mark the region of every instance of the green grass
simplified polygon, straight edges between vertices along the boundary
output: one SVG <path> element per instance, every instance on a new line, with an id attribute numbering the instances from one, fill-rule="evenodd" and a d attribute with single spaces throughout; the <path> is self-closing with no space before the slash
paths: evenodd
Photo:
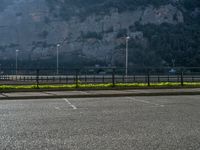
<path id="1" fill-rule="evenodd" d="M 77 88 L 82 89 L 109 89 L 113 88 L 113 85 L 110 83 L 106 84 L 79 84 L 78 87 L 74 84 L 53 85 L 39 85 L 39 87 L 36 86 L 38 85 L 1 85 L 0 88 L 1 91 L 12 90 L 22 90 L 47 89 L 56 89 L 67 89 L 72 90 Z M 181 87 L 181 84 L 177 82 L 162 82 L 160 83 L 151 83 L 151 86 L 146 85 L 148 84 L 142 83 L 119 83 L 115 84 L 115 87 L 118 88 L 155 88 L 172 87 Z M 185 82 L 184 85 L 184 87 L 200 87 L 200 82 L 196 82 L 192 83 L 188 82 Z"/>

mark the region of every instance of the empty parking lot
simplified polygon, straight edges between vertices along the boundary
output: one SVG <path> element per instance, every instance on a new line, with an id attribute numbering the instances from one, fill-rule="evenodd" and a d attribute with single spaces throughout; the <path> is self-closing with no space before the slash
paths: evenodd
<path id="1" fill-rule="evenodd" d="M 0 145 L 1 149 L 47 149 L 52 150 L 59 149 L 73 149 L 77 150 L 82 149 L 100 150 L 111 149 L 120 149 L 124 150 L 137 149 L 178 149 L 182 150 L 187 149 L 200 149 L 200 96 L 162 96 L 158 97 L 124 97 L 102 98 L 86 98 L 72 99 L 68 98 L 56 99 L 36 99 L 25 101 L 27 100 L 11 100 L 13 101 L 3 100 L 0 101 Z"/>

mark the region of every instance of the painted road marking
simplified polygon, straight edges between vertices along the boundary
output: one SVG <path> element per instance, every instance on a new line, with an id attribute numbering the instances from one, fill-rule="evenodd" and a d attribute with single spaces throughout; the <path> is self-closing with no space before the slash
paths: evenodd
<path id="1" fill-rule="evenodd" d="M 64 99 L 70 106 L 71 107 L 75 110 L 77 109 L 77 107 L 71 103 L 70 103 L 68 99 L 64 98 Z"/>
<path id="2" fill-rule="evenodd" d="M 164 107 L 166 106 L 162 105 L 156 103 L 153 103 L 148 101 L 142 100 L 137 99 L 133 97 L 126 97 L 129 99 L 139 102 L 153 105 L 160 107 Z"/>
<path id="3" fill-rule="evenodd" d="M 56 110 L 62 110 L 58 107 L 55 107 Z"/>

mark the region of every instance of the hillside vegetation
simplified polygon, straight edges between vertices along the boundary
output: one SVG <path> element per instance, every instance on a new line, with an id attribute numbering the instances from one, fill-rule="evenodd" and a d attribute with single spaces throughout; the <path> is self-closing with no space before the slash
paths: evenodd
<path id="1" fill-rule="evenodd" d="M 60 62 L 61 66 L 79 67 L 86 66 L 93 66 L 98 63 L 101 66 L 110 66 L 125 67 L 125 38 L 127 35 L 131 36 L 129 43 L 129 67 L 154 66 L 172 66 L 172 64 L 179 66 L 196 67 L 200 66 L 200 0 L 0 0 L 0 58 L 1 56 L 0 64 L 3 66 L 14 66 L 15 62 L 15 49 L 21 49 L 19 55 L 20 57 L 19 66 L 23 67 L 46 66 L 55 67 L 56 54 L 55 51 L 57 43 L 60 42 L 62 46 L 60 48 Z"/>
<path id="2" fill-rule="evenodd" d="M 0 0 L 0 12 L 4 11 L 7 6 L 11 4 L 12 4 L 13 1 L 11 0 Z"/>
<path id="3" fill-rule="evenodd" d="M 137 6 L 143 6 L 152 5 L 157 6 L 169 3 L 169 0 L 122 0 L 124 1 L 120 0 L 86 0 L 63 0 L 46 0 L 52 12 L 55 11 L 56 7 L 56 6 L 60 6 L 59 12 L 59 16 L 66 20 L 68 20 L 70 17 L 78 15 L 81 17 L 85 17 L 93 13 L 97 14 L 102 13 L 108 13 L 110 10 L 110 8 L 116 8 L 120 11 L 134 10 L 135 9 L 139 7 Z M 77 10 L 78 8 L 78 12 Z"/>
<path id="4" fill-rule="evenodd" d="M 69 19 L 73 16 L 78 16 L 84 18 L 92 14 L 101 14 L 101 15 L 109 13 L 111 8 L 117 8 L 119 12 L 135 10 L 136 8 L 151 5 L 158 7 L 161 5 L 169 4 L 170 3 L 176 7 L 183 12 L 184 16 L 184 23 L 175 25 L 165 23 L 160 25 L 151 24 L 143 25 L 136 23 L 133 28 L 133 30 L 142 31 L 149 42 L 149 47 L 145 48 L 133 41 L 130 42 L 130 48 L 135 49 L 130 52 L 130 58 L 134 65 L 153 66 L 157 65 L 162 66 L 171 66 L 173 60 L 177 66 L 199 66 L 200 64 L 200 13 L 198 9 L 200 8 L 200 0 L 181 0 L 177 1 L 173 0 L 113 0 L 84 0 L 84 2 L 81 0 L 66 0 L 62 1 L 56 0 L 47 0 L 52 12 L 56 12 L 55 6 L 60 6 L 60 10 L 57 10 L 57 15 L 65 20 Z M 125 32 L 123 36 L 127 36 Z"/>

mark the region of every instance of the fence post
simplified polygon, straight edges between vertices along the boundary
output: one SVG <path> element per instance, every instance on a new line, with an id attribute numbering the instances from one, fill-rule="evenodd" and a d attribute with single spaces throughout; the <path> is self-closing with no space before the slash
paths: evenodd
<path id="1" fill-rule="evenodd" d="M 76 88 L 78 88 L 78 69 L 76 69 L 76 75 L 75 80 L 76 84 Z"/>
<path id="2" fill-rule="evenodd" d="M 183 75 L 183 71 L 181 71 L 181 86 L 184 86 L 184 82 Z"/>
<path id="3" fill-rule="evenodd" d="M 115 87 L 115 68 L 113 68 L 112 73 L 112 86 Z"/>
<path id="4" fill-rule="evenodd" d="M 37 88 L 39 88 L 39 69 L 37 69 L 36 72 L 36 80 Z"/>
<path id="5" fill-rule="evenodd" d="M 168 73 L 168 83 L 170 80 L 169 74 Z"/>
<path id="6" fill-rule="evenodd" d="M 160 83 L 160 76 L 158 74 L 158 83 Z"/>
<path id="7" fill-rule="evenodd" d="M 66 84 L 68 84 L 68 76 L 66 76 Z"/>
<path id="8" fill-rule="evenodd" d="M 85 71 L 85 85 L 87 82 L 87 73 Z"/>
<path id="9" fill-rule="evenodd" d="M 96 81 L 95 74 L 94 72 L 93 79 L 94 84 Z"/>
<path id="10" fill-rule="evenodd" d="M 136 78 L 135 73 L 133 78 L 134 80 L 134 84 L 136 80 Z"/>
<path id="11" fill-rule="evenodd" d="M 148 86 L 150 86 L 150 71 L 148 70 L 147 78 Z"/>

